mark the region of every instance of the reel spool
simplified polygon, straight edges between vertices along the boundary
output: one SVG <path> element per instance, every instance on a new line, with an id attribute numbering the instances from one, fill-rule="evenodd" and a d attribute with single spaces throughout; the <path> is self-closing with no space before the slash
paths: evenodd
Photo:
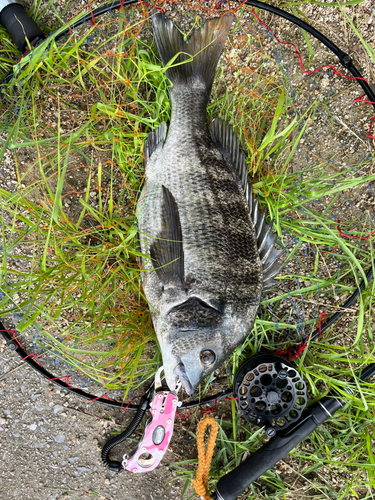
<path id="1" fill-rule="evenodd" d="M 291 363 L 279 356 L 270 354 L 263 354 L 254 357 L 243 364 L 238 371 L 235 377 L 233 391 L 238 398 L 238 404 L 240 411 L 248 422 L 259 427 L 265 426 L 267 435 L 271 437 L 275 435 L 276 431 L 286 429 L 300 418 L 303 411 L 307 404 L 306 385 Z"/>

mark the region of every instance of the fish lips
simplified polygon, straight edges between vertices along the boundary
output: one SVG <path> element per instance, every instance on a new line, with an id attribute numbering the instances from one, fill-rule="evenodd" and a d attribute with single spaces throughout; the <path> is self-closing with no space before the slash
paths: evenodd
<path id="1" fill-rule="evenodd" d="M 178 381 L 180 381 L 186 393 L 189 395 L 193 394 L 198 384 L 195 384 L 191 382 L 184 365 L 179 359 L 173 356 L 171 357 L 163 353 L 163 365 L 166 382 L 168 386 L 171 391 L 176 391 Z"/>
<path id="2" fill-rule="evenodd" d="M 178 378 L 182 385 L 186 393 L 189 395 L 193 394 L 195 390 L 195 388 L 191 383 L 186 373 L 185 366 L 181 362 L 175 367 L 174 371 L 174 375 Z"/>

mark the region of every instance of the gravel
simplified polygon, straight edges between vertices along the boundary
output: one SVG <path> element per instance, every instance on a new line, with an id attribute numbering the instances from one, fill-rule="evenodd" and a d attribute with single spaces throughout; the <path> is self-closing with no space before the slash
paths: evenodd
<path id="1" fill-rule="evenodd" d="M 66 395 L 64 406 L 52 403 L 60 400 L 61 394 L 51 384 L 42 379 L 29 367 L 19 362 L 19 357 L 6 348 L 1 355 L 2 364 L 8 374 L 2 377 L 0 383 L 0 457 L 2 461 L 0 480 L 0 499 L 16 497 L 20 500 L 71 500 L 75 499 L 86 500 L 159 500 L 180 498 L 183 482 L 166 483 L 175 478 L 176 473 L 171 471 L 168 465 L 182 459 L 169 451 L 157 470 L 146 475 L 133 475 L 126 473 L 115 474 L 104 467 L 100 459 L 101 447 L 111 436 L 111 428 L 124 428 L 132 417 L 132 413 L 104 407 L 94 402 L 88 404 L 78 397 Z M 119 446 L 120 452 L 124 453 L 134 446 L 134 442 Z"/>

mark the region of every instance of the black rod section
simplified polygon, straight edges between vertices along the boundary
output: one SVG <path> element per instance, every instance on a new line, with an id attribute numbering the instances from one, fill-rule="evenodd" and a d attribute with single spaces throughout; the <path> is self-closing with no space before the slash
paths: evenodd
<path id="1" fill-rule="evenodd" d="M 278 434 L 253 453 L 235 469 L 224 476 L 218 481 L 215 493 L 212 498 L 215 500 L 236 500 L 248 487 L 252 483 L 256 480 L 286 456 L 297 446 L 311 434 L 313 433 L 317 426 L 324 422 L 343 406 L 343 402 L 339 399 L 326 397 L 311 406 L 304 414 L 301 421 L 299 422 L 284 435 Z"/>
<path id="2" fill-rule="evenodd" d="M 0 0 L 0 23 L 7 31 L 13 42 L 22 53 L 28 49 L 27 39 L 31 47 L 46 37 L 39 27 L 28 15 L 21 5 L 11 0 Z"/>

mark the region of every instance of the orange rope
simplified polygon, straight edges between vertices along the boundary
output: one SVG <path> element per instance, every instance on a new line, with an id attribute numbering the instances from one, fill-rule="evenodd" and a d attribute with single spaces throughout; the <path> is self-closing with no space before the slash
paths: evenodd
<path id="1" fill-rule="evenodd" d="M 196 479 L 193 479 L 192 482 L 195 488 L 196 494 L 200 496 L 202 500 L 212 500 L 212 497 L 208 493 L 208 477 L 218 431 L 218 425 L 216 421 L 213 417 L 209 416 L 200 420 L 197 430 L 198 465 L 198 471 L 197 469 Z M 211 426 L 211 430 L 205 451 L 204 437 L 206 426 Z"/>

